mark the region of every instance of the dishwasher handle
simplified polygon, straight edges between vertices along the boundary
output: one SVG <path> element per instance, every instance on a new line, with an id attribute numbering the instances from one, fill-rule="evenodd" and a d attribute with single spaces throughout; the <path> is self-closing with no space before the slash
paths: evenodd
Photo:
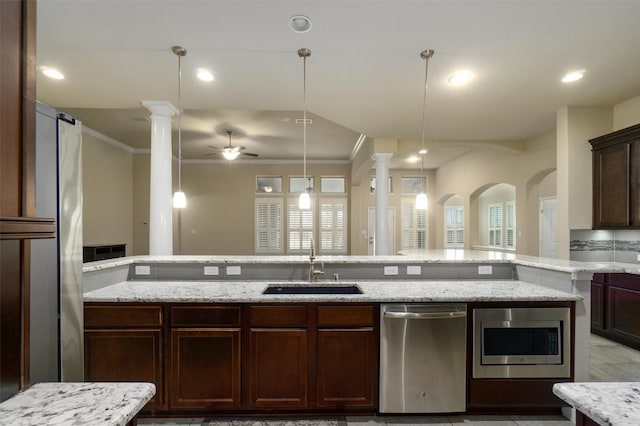
<path id="1" fill-rule="evenodd" d="M 466 317 L 466 312 L 464 311 L 432 312 L 400 312 L 388 311 L 383 313 L 385 318 L 400 319 L 442 319 L 457 318 Z"/>

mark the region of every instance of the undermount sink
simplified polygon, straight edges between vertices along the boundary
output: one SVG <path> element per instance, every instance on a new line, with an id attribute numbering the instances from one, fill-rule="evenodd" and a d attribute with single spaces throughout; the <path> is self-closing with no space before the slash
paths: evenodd
<path id="1" fill-rule="evenodd" d="M 299 294 L 363 294 L 362 290 L 355 284 L 344 285 L 326 284 L 322 285 L 316 284 L 297 284 L 293 285 L 281 284 L 271 284 L 263 292 L 263 294 L 280 294 L 284 295 Z"/>

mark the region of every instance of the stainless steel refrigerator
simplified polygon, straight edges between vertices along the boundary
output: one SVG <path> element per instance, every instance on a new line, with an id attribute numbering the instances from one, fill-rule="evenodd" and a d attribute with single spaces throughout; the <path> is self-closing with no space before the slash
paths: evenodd
<path id="1" fill-rule="evenodd" d="M 57 225 L 56 239 L 31 241 L 30 328 L 29 342 L 30 358 L 30 383 L 58 381 L 82 381 L 84 376 L 83 355 L 82 251 L 82 126 L 80 122 L 41 103 L 36 104 L 36 172 L 35 179 L 36 217 L 55 217 Z"/>

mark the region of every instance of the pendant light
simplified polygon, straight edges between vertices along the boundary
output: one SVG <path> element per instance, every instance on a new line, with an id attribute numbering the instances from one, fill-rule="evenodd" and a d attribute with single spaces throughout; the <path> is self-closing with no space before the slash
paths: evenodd
<path id="1" fill-rule="evenodd" d="M 307 181 L 306 161 L 307 149 L 307 133 L 306 88 L 306 60 L 311 55 L 311 51 L 306 48 L 298 49 L 298 56 L 303 59 L 303 167 L 304 181 L 307 186 L 304 192 L 300 194 L 299 203 L 299 209 L 307 210 L 311 208 L 310 192 L 311 188 Z"/>
<path id="2" fill-rule="evenodd" d="M 181 58 L 187 54 L 187 50 L 180 46 L 173 46 L 172 49 L 173 53 L 178 56 L 178 188 L 173 197 L 173 207 L 182 209 L 186 207 L 186 197 L 181 188 L 181 163 L 182 159 L 181 134 L 181 117 L 182 113 L 181 98 Z"/>
<path id="3" fill-rule="evenodd" d="M 421 156 L 421 169 L 420 176 L 421 180 L 420 183 L 421 191 L 416 197 L 415 208 L 418 210 L 426 210 L 428 205 L 428 201 L 424 183 L 425 182 L 424 173 L 424 158 L 427 152 L 425 145 L 426 108 L 427 85 L 428 67 L 429 60 L 434 54 L 434 49 L 429 49 L 427 50 L 423 50 L 420 54 L 421 58 L 425 60 L 426 65 L 425 66 L 424 92 L 423 99 L 422 122 L 422 141 L 421 148 L 419 152 Z"/>

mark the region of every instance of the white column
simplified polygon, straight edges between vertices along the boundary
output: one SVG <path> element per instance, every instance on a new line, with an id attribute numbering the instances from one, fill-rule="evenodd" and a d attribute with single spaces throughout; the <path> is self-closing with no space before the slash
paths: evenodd
<path id="1" fill-rule="evenodd" d="M 389 172 L 389 162 L 393 154 L 389 153 L 375 153 L 372 157 L 375 162 L 376 172 L 376 184 L 375 199 L 376 211 L 375 244 L 375 255 L 391 255 L 389 247 L 388 211 L 389 207 L 389 190 L 388 186 Z"/>
<path id="2" fill-rule="evenodd" d="M 149 255 L 173 255 L 172 198 L 172 143 L 171 130 L 172 116 L 179 111 L 168 101 L 142 101 L 143 105 L 151 112 L 151 148 L 150 171 L 150 199 L 149 222 Z"/>

